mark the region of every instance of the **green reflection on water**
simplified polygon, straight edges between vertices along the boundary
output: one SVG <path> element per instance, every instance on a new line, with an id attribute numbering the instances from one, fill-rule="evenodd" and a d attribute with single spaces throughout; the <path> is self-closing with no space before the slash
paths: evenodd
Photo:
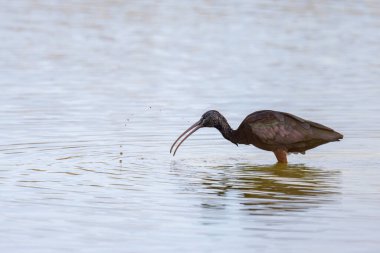
<path id="1" fill-rule="evenodd" d="M 242 210 L 248 211 L 252 214 L 258 214 L 265 215 L 278 214 L 279 212 L 302 211 L 333 201 L 335 195 L 339 193 L 339 172 L 333 170 L 308 167 L 304 165 L 282 165 L 278 164 L 270 166 L 255 166 L 244 164 L 238 164 L 232 167 L 218 166 L 212 168 L 215 173 L 207 173 L 202 179 L 202 187 L 206 192 L 220 196 L 226 201 L 215 203 L 214 200 L 204 202 L 202 206 L 206 208 L 219 208 L 228 206 L 229 202 L 237 199 L 241 205 Z"/>

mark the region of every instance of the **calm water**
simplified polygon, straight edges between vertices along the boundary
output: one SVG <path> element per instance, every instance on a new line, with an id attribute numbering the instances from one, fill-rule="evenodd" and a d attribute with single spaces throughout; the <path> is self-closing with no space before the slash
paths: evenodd
<path id="1" fill-rule="evenodd" d="M 184 1 L 168 1 L 158 4 L 154 1 L 65 1 L 2 1 L 0 12 L 0 118 L 0 252 L 281 252 L 380 252 L 380 101 L 380 4 L 376 1 Z M 174 159 L 169 154 L 170 146 L 177 136 L 209 109 L 218 109 L 235 128 L 247 114 L 260 109 L 283 110 L 327 125 L 345 134 L 345 140 L 317 148 L 306 155 L 291 155 L 289 166 L 276 167 L 274 155 L 249 146 L 235 146 L 224 140 L 215 129 L 202 129 L 183 145 Z"/>

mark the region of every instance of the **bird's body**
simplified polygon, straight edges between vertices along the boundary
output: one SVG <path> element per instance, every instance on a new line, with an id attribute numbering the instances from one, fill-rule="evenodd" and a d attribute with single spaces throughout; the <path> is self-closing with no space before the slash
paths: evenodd
<path id="1" fill-rule="evenodd" d="M 287 153 L 305 153 L 305 151 L 326 143 L 340 140 L 344 136 L 330 128 L 315 122 L 309 121 L 288 113 L 268 110 L 264 110 L 255 112 L 247 116 L 236 130 L 232 129 L 225 118 L 218 111 L 209 111 L 204 114 L 199 122 L 195 124 L 179 137 L 172 147 L 173 148 L 175 143 L 186 133 L 192 129 L 194 130 L 183 139 L 177 147 L 192 133 L 202 127 L 214 127 L 218 129 L 225 138 L 235 144 L 240 144 L 253 145 L 261 149 L 274 152 L 278 161 L 282 163 L 287 163 Z"/>

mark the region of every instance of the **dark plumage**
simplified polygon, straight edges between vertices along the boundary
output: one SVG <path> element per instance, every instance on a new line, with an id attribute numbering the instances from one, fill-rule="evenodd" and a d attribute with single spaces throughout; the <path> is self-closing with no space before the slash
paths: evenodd
<path id="1" fill-rule="evenodd" d="M 268 110 L 258 111 L 247 116 L 236 130 L 232 129 L 225 118 L 218 111 L 212 110 L 202 115 L 201 119 L 184 132 L 173 144 L 170 151 L 171 153 L 173 148 L 180 138 L 190 131 L 190 132 L 178 145 L 174 152 L 173 156 L 184 140 L 201 127 L 215 127 L 220 131 L 224 138 L 235 144 L 240 144 L 253 145 L 261 149 L 274 152 L 279 163 L 287 163 L 287 153 L 305 153 L 305 151 L 326 143 L 334 141 L 339 141 L 344 136 L 330 128 L 315 122 L 309 121 L 288 113 Z"/>

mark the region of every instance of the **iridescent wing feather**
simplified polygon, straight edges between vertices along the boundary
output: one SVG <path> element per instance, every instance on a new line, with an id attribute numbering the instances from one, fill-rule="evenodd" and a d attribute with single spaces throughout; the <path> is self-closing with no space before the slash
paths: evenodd
<path id="1" fill-rule="evenodd" d="M 283 148 L 291 152 L 303 152 L 308 149 L 315 147 L 324 143 L 336 140 L 343 137 L 341 135 L 330 128 L 314 122 L 309 121 L 288 113 L 272 111 L 259 111 L 247 116 L 240 126 L 242 137 L 247 139 L 246 144 L 253 144 L 261 148 L 268 150 L 273 150 L 277 148 Z M 255 137 L 247 138 L 249 136 L 253 136 Z"/>

